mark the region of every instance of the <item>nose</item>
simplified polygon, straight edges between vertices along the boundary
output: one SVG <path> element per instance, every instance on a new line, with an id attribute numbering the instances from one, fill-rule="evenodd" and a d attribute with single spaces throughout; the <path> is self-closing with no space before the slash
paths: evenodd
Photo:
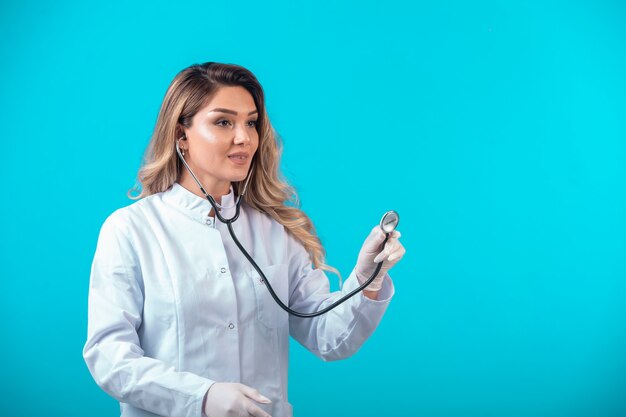
<path id="1" fill-rule="evenodd" d="M 249 144 L 251 140 L 250 135 L 250 134 L 246 128 L 247 127 L 239 127 L 235 132 L 234 144 Z"/>

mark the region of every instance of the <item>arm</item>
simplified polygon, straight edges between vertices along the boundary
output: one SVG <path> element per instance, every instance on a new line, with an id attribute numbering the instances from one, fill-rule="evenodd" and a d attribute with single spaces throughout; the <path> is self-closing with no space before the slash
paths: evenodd
<path id="1" fill-rule="evenodd" d="M 361 292 L 329 312 L 314 318 L 300 318 L 290 315 L 290 333 L 296 340 L 321 359 L 326 361 L 342 359 L 350 356 L 356 352 L 373 332 L 380 321 L 394 293 L 394 287 L 389 275 L 385 274 L 380 291 L 375 291 L 377 299 L 370 299 Z M 289 303 L 292 309 L 305 312 L 317 311 L 327 306 L 359 286 L 354 270 L 350 275 L 340 291 L 330 293 L 328 278 L 322 270 L 312 268 L 310 258 L 304 247 L 288 233 L 290 294 Z"/>
<path id="2" fill-rule="evenodd" d="M 366 289 L 364 289 L 363 292 L 364 296 L 372 300 L 377 300 L 379 291 L 370 291 Z"/>
<path id="3" fill-rule="evenodd" d="M 201 417 L 203 397 L 214 381 L 186 372 L 179 372 L 171 365 L 159 360 L 144 356 L 137 332 L 142 320 L 142 308 L 144 300 L 140 269 L 133 255 L 133 249 L 113 214 L 106 220 L 101 229 L 91 271 L 88 305 L 88 336 L 82 354 L 96 383 L 107 393 L 118 400 L 160 415 L 170 416 Z"/>

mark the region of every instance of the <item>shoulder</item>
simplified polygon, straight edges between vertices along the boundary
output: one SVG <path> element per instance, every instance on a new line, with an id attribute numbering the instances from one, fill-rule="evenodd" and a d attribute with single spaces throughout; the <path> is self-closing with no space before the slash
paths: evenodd
<path id="1" fill-rule="evenodd" d="M 290 234 L 287 228 L 267 213 L 251 207 L 244 202 L 242 205 L 242 211 L 245 211 L 247 219 L 251 228 L 251 232 L 258 234 L 259 231 L 264 237 L 268 238 L 272 241 L 272 245 L 282 245 L 287 243 Z"/>
<path id="2" fill-rule="evenodd" d="M 253 227 L 264 231 L 265 233 L 270 232 L 272 236 L 281 235 L 288 235 L 287 229 L 278 221 L 268 214 L 250 206 L 244 202 L 242 204 L 242 209 L 245 210 L 246 216 Z"/>
<path id="3" fill-rule="evenodd" d="M 133 202 L 125 206 L 116 209 L 107 216 L 103 223 L 102 228 L 111 229 L 120 232 L 127 235 L 131 229 L 135 229 L 142 226 L 146 223 L 147 219 L 146 213 L 154 210 L 161 203 L 160 195 L 163 193 L 157 193 Z"/>
<path id="4" fill-rule="evenodd" d="M 290 230 L 280 222 L 270 215 L 257 209 L 251 207 L 244 203 L 246 216 L 249 222 L 251 233 L 254 233 L 258 238 L 270 241 L 272 246 L 288 257 L 292 255 L 294 251 L 297 251 L 301 245 Z"/>
<path id="5" fill-rule="evenodd" d="M 251 227 L 255 234 L 259 235 L 263 235 L 263 238 L 271 240 L 271 245 L 281 251 L 287 258 L 291 258 L 295 256 L 301 257 L 308 261 L 309 256 L 304 246 L 294 235 L 290 230 L 277 220 L 270 215 L 253 208 L 244 203 L 245 211 Z"/>

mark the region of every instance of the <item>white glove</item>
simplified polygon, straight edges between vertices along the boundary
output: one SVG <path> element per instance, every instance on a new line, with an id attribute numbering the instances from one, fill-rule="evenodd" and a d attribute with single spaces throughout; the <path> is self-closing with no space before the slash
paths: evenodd
<path id="1" fill-rule="evenodd" d="M 208 417 L 241 417 L 245 416 L 266 417 L 272 417 L 256 405 L 253 401 L 266 404 L 271 403 L 269 399 L 260 394 L 257 390 L 243 384 L 237 383 L 221 383 L 215 382 L 209 389 L 206 395 L 203 410 Z"/>
<path id="2" fill-rule="evenodd" d="M 381 245 L 386 235 L 377 224 L 372 230 L 366 239 L 359 253 L 355 270 L 357 280 L 362 285 L 371 277 L 375 270 L 378 262 L 384 261 L 377 277 L 364 289 L 368 291 L 379 291 L 382 287 L 382 282 L 387 271 L 401 259 L 405 253 L 404 248 L 398 239 L 402 235 L 397 230 L 393 231 L 390 236 L 383 249 L 381 251 Z"/>

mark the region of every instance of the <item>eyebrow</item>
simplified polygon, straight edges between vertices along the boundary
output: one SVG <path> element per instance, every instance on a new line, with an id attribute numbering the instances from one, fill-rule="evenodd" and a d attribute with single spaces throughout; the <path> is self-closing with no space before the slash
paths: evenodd
<path id="1" fill-rule="evenodd" d="M 227 113 L 235 115 L 239 114 L 235 111 L 223 108 L 215 108 L 211 110 L 208 112 L 220 112 Z M 248 115 L 251 115 L 258 112 L 259 111 L 256 110 L 249 112 Z"/>

